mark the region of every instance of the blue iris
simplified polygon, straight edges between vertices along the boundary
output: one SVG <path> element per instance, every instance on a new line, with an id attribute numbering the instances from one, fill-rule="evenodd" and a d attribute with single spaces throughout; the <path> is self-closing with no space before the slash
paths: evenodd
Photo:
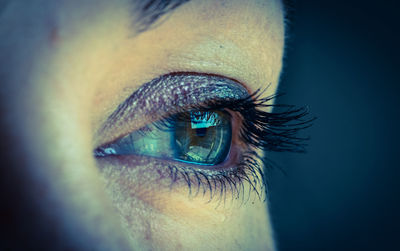
<path id="1" fill-rule="evenodd" d="M 232 136 L 232 129 L 229 115 L 223 112 L 190 112 L 190 121 L 181 120 L 177 120 L 174 125 L 174 131 L 173 144 L 175 151 L 174 159 L 197 164 L 210 165 L 215 165 L 224 161 L 229 153 Z"/>

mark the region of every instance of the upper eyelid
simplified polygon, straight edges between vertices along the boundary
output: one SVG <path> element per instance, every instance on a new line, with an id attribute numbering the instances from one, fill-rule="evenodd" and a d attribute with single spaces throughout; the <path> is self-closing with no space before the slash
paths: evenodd
<path id="1" fill-rule="evenodd" d="M 178 112 L 183 110 L 191 105 L 195 105 L 216 99 L 240 99 L 249 96 L 247 88 L 241 83 L 226 77 L 207 74 L 188 72 L 179 72 L 177 73 L 167 74 L 154 79 L 149 82 L 144 84 L 121 104 L 118 107 L 109 117 L 97 133 L 97 138 L 101 139 L 101 142 L 94 142 L 98 145 L 104 144 L 130 133 L 133 129 L 138 129 L 148 123 L 156 121 L 171 112 Z"/>

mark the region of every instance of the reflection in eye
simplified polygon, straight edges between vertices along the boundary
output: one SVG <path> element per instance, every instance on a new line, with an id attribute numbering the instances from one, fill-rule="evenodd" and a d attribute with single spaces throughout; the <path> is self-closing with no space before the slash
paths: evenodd
<path id="1" fill-rule="evenodd" d="M 298 131 L 309 126 L 312 119 L 302 119 L 309 112 L 304 108 L 295 109 L 291 106 L 278 106 L 281 111 L 268 111 L 277 105 L 270 104 L 274 96 L 262 98 L 259 91 L 249 95 L 242 85 L 233 80 L 218 76 L 194 73 L 173 73 L 155 79 L 145 84 L 129 97 L 109 118 L 103 129 L 107 131 L 116 131 L 116 139 L 95 149 L 94 154 L 98 160 L 110 158 L 129 168 L 140 159 L 152 158 L 152 165 L 145 168 L 154 167 L 154 176 L 161 175 L 161 178 L 169 177 L 173 183 L 180 179 L 186 181 L 190 192 L 195 183 L 198 189 L 203 188 L 203 195 L 207 190 L 220 189 L 220 195 L 225 197 L 225 192 L 229 190 L 236 193 L 236 198 L 243 194 L 244 182 L 248 183 L 251 191 L 255 191 L 257 195 L 264 194 L 265 180 L 264 171 L 268 156 L 261 159 L 256 151 L 289 151 L 300 152 L 304 150 L 304 139 L 297 136 Z M 154 122 L 123 134 L 117 128 L 126 128 L 133 121 L 143 121 L 143 117 Z"/>
<path id="2" fill-rule="evenodd" d="M 179 161 L 202 165 L 212 165 L 219 164 L 225 160 L 230 150 L 232 136 L 231 117 L 225 112 L 216 111 L 212 112 L 193 111 L 191 112 L 174 115 L 164 120 L 156 122 L 126 136 L 114 143 L 97 149 L 95 153 L 96 156 L 115 155 L 143 155 L 164 158 L 174 159 Z"/>
<path id="3" fill-rule="evenodd" d="M 218 164 L 224 161 L 230 149 L 232 135 L 232 130 L 230 120 L 226 114 L 219 112 L 190 112 L 190 119 L 179 119 L 175 125 L 174 136 L 175 134 L 175 147 L 178 151 L 177 152 L 176 159 L 183 160 L 189 162 L 207 164 Z"/>

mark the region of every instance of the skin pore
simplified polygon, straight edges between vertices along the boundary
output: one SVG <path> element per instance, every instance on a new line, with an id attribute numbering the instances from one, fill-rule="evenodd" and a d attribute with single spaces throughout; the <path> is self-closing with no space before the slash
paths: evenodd
<path id="1" fill-rule="evenodd" d="M 135 6 L 130 0 L 110 1 L 43 1 L 11 1 L 2 9 L 0 34 L 8 39 L 1 44 L 4 83 L 1 90 L 2 106 L 14 113 L 3 117 L 5 130 L 11 139 L 8 147 L 13 165 L 24 167 L 22 171 L 15 171 L 14 176 L 20 176 L 32 209 L 38 211 L 44 228 L 48 228 L 60 243 L 54 245 L 69 247 L 74 249 L 119 250 L 275 250 L 266 202 L 252 197 L 245 203 L 240 199 L 227 199 L 225 204 L 217 200 L 209 201 L 209 195 L 188 196 L 188 188 L 182 185 L 173 186 L 171 190 L 151 182 L 143 181 L 142 173 L 124 169 L 110 161 L 95 160 L 93 150 L 103 144 L 112 141 L 115 131 L 104 132 L 100 130 L 110 114 L 140 86 L 159 76 L 175 72 L 192 72 L 218 75 L 241 82 L 250 93 L 270 85 L 263 97 L 275 93 L 281 72 L 284 39 L 283 8 L 281 2 L 276 0 L 232 1 L 193 0 L 184 4 L 162 18 L 146 31 L 137 34 L 132 23 Z M 111 129 L 129 132 L 138 129 L 135 124 Z"/>

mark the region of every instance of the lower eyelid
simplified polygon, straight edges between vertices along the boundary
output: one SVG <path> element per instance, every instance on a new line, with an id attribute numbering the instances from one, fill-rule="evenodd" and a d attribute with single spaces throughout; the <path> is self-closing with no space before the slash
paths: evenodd
<path id="1" fill-rule="evenodd" d="M 226 201 L 226 199 L 239 200 L 243 202 L 248 201 L 250 198 L 262 200 L 265 198 L 265 182 L 263 178 L 263 169 L 258 155 L 251 150 L 243 141 L 243 147 L 238 144 L 232 143 L 228 159 L 221 164 L 206 168 L 198 165 L 170 160 L 160 159 L 155 157 L 132 155 L 113 155 L 102 157 L 97 157 L 98 168 L 103 176 L 107 187 L 113 187 L 112 194 L 116 196 L 121 200 L 125 198 L 137 199 L 152 206 L 163 208 L 159 203 L 163 204 L 167 200 L 183 196 L 198 197 L 205 203 L 213 201 Z M 239 141 L 239 135 L 232 138 Z"/>
<path id="2" fill-rule="evenodd" d="M 171 178 L 168 172 L 168 168 L 162 163 L 154 161 L 149 158 L 133 158 L 117 159 L 116 157 L 98 158 L 98 164 L 110 198 L 118 208 L 119 212 L 123 215 L 128 214 L 128 219 L 132 213 L 143 213 L 138 208 L 145 208 L 145 214 L 151 213 L 154 216 L 161 215 L 161 217 L 167 216 L 174 217 L 178 217 L 178 219 L 194 221 L 200 217 L 202 221 L 210 216 L 217 216 L 217 211 L 215 211 L 215 203 L 209 204 L 211 201 L 210 191 L 208 190 L 203 195 L 203 187 L 207 189 L 207 184 L 202 184 L 197 196 L 193 196 L 196 192 L 197 187 L 192 186 L 192 193 L 189 193 L 186 181 L 180 176 L 176 182 L 171 186 Z M 120 165 L 122 162 L 136 165 L 132 168 Z M 227 199 L 231 196 L 229 192 L 225 192 Z M 210 184 L 214 183 L 210 180 Z M 213 199 L 217 198 L 214 195 Z M 213 187 L 214 191 L 217 189 Z"/>
<path id="3" fill-rule="evenodd" d="M 232 144 L 230 151 L 227 158 L 223 163 L 216 165 L 199 165 L 191 163 L 183 162 L 171 159 L 163 159 L 149 156 L 137 155 L 113 155 L 101 157 L 96 157 L 99 164 L 104 163 L 110 164 L 114 166 L 122 166 L 133 170 L 138 168 L 138 166 L 160 165 L 167 166 L 178 166 L 181 168 L 186 168 L 189 170 L 201 170 L 207 172 L 211 175 L 214 173 L 216 174 L 222 171 L 227 172 L 235 170 L 235 165 L 239 163 L 241 155 L 242 150 L 236 145 Z M 162 169 L 161 166 L 158 170 Z"/>
<path id="4" fill-rule="evenodd" d="M 199 167 L 199 165 L 169 160 L 160 159 L 153 157 L 132 155 L 99 157 L 96 158 L 100 172 L 104 173 L 107 179 L 114 179 L 118 176 L 121 175 L 125 176 L 126 182 L 133 183 L 129 185 L 133 187 L 137 186 L 141 189 L 158 191 L 156 190 L 168 190 L 174 187 L 178 188 L 187 186 L 187 177 L 183 177 L 182 173 L 190 174 L 203 173 L 200 175 L 206 175 L 208 179 L 212 182 L 213 177 L 217 177 L 221 175 L 234 176 L 234 173 L 238 171 L 239 166 L 238 165 L 241 161 L 242 150 L 236 146 L 232 146 L 229 154 L 229 158 L 221 164 L 204 168 L 203 166 Z M 174 173 L 174 171 L 179 171 L 180 173 Z"/>

